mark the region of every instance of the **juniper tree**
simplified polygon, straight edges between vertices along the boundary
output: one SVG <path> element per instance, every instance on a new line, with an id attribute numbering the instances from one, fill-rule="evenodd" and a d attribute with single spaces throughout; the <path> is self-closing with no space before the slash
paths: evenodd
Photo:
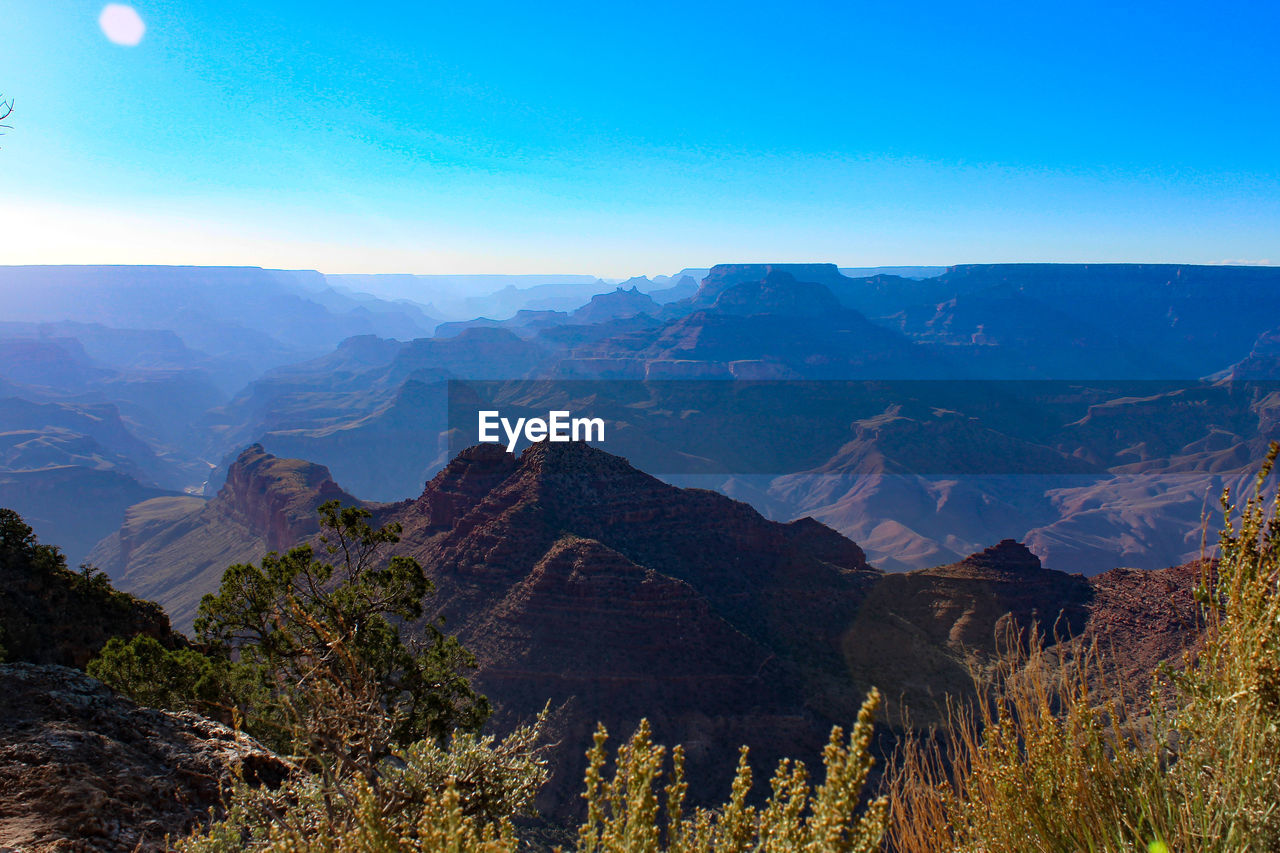
<path id="1" fill-rule="evenodd" d="M 331 501 L 320 506 L 320 549 L 304 544 L 283 553 L 270 552 L 257 563 L 236 564 L 226 569 L 217 592 L 202 598 L 194 628 L 203 658 L 142 646 L 146 641 L 114 642 L 92 666 L 94 674 L 141 701 L 162 697 L 166 707 L 189 708 L 236 722 L 272 746 L 305 754 L 337 756 L 359 768 L 372 768 L 391 748 L 426 738 L 443 743 L 453 731 L 477 732 L 490 712 L 489 702 L 472 689 L 465 672 L 475 666 L 474 657 L 436 622 L 422 619 L 424 602 L 435 590 L 417 560 L 401 555 L 386 557 L 386 548 L 399 541 L 399 524 L 372 528 L 369 511 Z"/>

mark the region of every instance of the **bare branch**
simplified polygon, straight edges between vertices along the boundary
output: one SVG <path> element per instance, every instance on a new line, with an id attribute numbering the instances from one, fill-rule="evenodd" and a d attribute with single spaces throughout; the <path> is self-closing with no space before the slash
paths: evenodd
<path id="1" fill-rule="evenodd" d="M 3 129 L 11 129 L 10 125 L 1 123 L 12 114 L 14 106 L 14 99 L 5 100 L 0 95 L 0 135 L 3 135 Z"/>

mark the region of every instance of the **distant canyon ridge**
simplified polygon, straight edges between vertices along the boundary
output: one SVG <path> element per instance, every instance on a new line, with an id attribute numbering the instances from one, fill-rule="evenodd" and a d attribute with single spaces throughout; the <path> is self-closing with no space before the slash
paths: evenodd
<path id="1" fill-rule="evenodd" d="M 0 505 L 13 507 L 78 564 L 104 540 L 188 511 L 215 512 L 214 500 L 245 447 L 325 466 L 353 499 L 382 502 L 411 499 L 471 441 L 450 418 L 460 385 L 509 405 L 533 404 L 547 388 L 615 425 L 604 448 L 675 485 L 719 490 L 781 523 L 811 516 L 860 544 L 870 564 L 885 570 L 917 569 L 957 561 L 1005 538 L 1023 542 L 1050 568 L 1090 574 L 1117 565 L 1153 569 L 1193 560 L 1212 539 L 1220 490 L 1245 485 L 1276 431 L 1274 382 L 1280 375 L 1280 269 L 1270 267 L 1016 264 L 844 271 L 827 264 L 727 264 L 617 283 L 586 276 L 328 276 L 313 272 L 187 267 L 0 267 Z M 784 406 L 777 389 L 810 389 Z"/>

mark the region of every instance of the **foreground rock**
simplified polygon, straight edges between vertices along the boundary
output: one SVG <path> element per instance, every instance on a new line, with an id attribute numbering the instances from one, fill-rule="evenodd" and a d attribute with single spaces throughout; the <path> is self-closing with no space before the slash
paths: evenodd
<path id="1" fill-rule="evenodd" d="M 289 771 L 289 765 L 248 737 L 192 713 L 172 713 L 140 708 L 79 671 L 57 666 L 15 664 L 0 666 L 0 850 L 45 851 L 144 851 L 165 849 L 165 837 L 184 835 L 220 803 L 220 790 L 238 767 L 249 781 L 277 785 Z"/>

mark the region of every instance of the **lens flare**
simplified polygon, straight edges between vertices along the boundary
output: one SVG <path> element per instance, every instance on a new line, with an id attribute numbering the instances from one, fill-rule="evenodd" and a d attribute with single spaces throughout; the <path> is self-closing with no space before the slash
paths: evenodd
<path id="1" fill-rule="evenodd" d="M 136 11 L 130 6 L 117 3 L 109 3 L 103 9 L 99 18 L 99 24 L 105 36 L 113 43 L 124 46 L 135 46 L 140 43 L 146 28 L 144 23 Z"/>

